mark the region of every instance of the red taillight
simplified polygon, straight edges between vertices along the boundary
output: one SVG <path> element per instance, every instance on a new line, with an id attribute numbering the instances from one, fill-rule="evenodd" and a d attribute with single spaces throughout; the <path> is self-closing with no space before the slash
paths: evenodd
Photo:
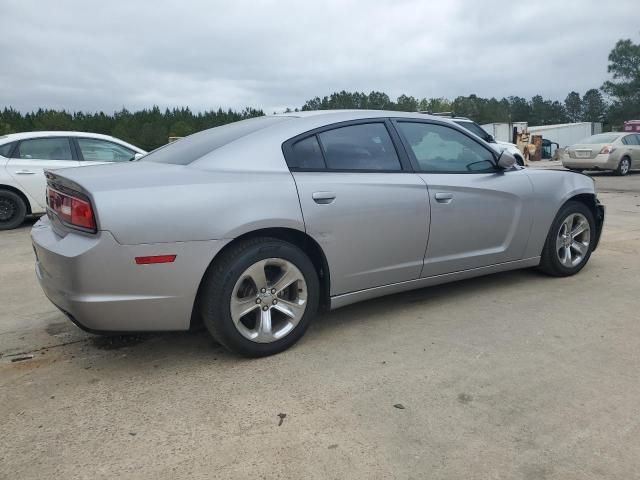
<path id="1" fill-rule="evenodd" d="M 67 224 L 84 229 L 96 231 L 95 217 L 90 202 L 79 197 L 68 193 L 64 193 L 47 186 L 46 198 L 48 207 L 52 210 Z"/>
<path id="2" fill-rule="evenodd" d="M 615 149 L 614 147 L 610 145 L 606 145 L 601 149 L 600 154 L 607 154 L 612 153 Z"/>

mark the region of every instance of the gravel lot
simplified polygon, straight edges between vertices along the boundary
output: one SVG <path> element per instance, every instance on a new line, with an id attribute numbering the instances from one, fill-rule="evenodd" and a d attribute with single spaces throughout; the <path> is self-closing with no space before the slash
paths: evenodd
<path id="1" fill-rule="evenodd" d="M 640 469 L 640 276 L 640 173 L 625 178 L 596 174 L 600 197 L 609 210 L 600 247 L 581 274 L 567 279 L 551 279 L 532 271 L 511 272 L 387 297 L 348 307 L 322 316 L 297 346 L 278 356 L 253 361 L 236 358 L 214 344 L 204 332 L 103 338 L 82 333 L 45 299 L 36 282 L 28 226 L 0 234 L 0 425 L 0 478 L 290 478 L 541 479 L 636 478 Z M 15 362 L 26 354 L 34 358 Z"/>

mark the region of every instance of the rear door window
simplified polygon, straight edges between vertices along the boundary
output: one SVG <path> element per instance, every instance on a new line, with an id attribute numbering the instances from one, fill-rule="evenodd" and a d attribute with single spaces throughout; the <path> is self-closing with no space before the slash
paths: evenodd
<path id="1" fill-rule="evenodd" d="M 58 160 L 73 160 L 70 142 L 67 137 L 52 137 L 48 138 L 40 138 L 24 140 L 20 141 L 17 150 L 13 157 L 23 159 Z"/>
<path id="2" fill-rule="evenodd" d="M 624 136 L 622 140 L 625 145 L 639 145 L 638 139 L 638 135 L 633 134 L 631 135 Z"/>
<path id="3" fill-rule="evenodd" d="M 86 138 L 78 137 L 77 140 L 80 150 L 85 161 L 106 162 L 123 162 L 132 160 L 136 153 L 132 150 L 112 142 L 99 139 Z"/>
<path id="4" fill-rule="evenodd" d="M 292 154 L 292 161 L 289 166 L 293 168 L 317 170 L 325 168 L 325 165 L 322 152 L 316 136 L 315 135 L 294 143 L 291 148 Z"/>
<path id="5" fill-rule="evenodd" d="M 400 161 L 386 126 L 382 123 L 368 123 L 346 126 L 326 131 L 318 134 L 327 168 L 331 170 L 388 171 L 401 171 Z"/>
<path id="6" fill-rule="evenodd" d="M 0 155 L 4 157 L 8 158 L 15 144 L 15 142 L 11 142 L 6 144 L 0 145 Z"/>

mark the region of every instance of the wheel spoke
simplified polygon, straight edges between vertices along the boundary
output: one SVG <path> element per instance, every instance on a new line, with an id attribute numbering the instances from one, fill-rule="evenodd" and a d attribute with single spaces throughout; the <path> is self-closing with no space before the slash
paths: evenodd
<path id="1" fill-rule="evenodd" d="M 261 305 L 256 304 L 254 296 L 248 299 L 240 299 L 234 298 L 231 302 L 231 316 L 235 323 L 238 323 L 242 317 L 243 317 L 260 306 Z"/>
<path id="2" fill-rule="evenodd" d="M 584 256 L 587 252 L 588 246 L 583 244 L 583 243 L 575 241 L 573 241 L 571 245 L 571 247 L 575 250 L 582 256 Z"/>
<path id="3" fill-rule="evenodd" d="M 565 230 L 564 234 L 569 235 L 573 228 L 573 226 L 575 219 L 575 215 L 570 215 L 565 221 Z"/>
<path id="4" fill-rule="evenodd" d="M 563 262 L 561 262 L 567 266 L 571 266 L 572 262 L 572 258 L 571 251 L 569 247 L 566 246 L 562 248 L 564 253 Z"/>
<path id="5" fill-rule="evenodd" d="M 276 305 L 275 304 L 273 308 L 281 312 L 291 319 L 299 320 L 302 316 L 304 312 L 305 308 L 305 301 L 300 301 L 294 302 L 280 299 Z"/>
<path id="6" fill-rule="evenodd" d="M 586 231 L 589 227 L 588 223 L 587 223 L 583 221 L 578 224 L 571 232 L 571 237 L 574 238 L 579 235 Z"/>
<path id="7" fill-rule="evenodd" d="M 260 338 L 268 339 L 273 336 L 272 324 L 271 309 L 265 310 L 260 310 L 260 316 L 257 323 L 256 330 L 259 339 Z"/>
<path id="8" fill-rule="evenodd" d="M 262 261 L 257 262 L 248 269 L 246 270 L 245 275 L 251 278 L 257 289 L 266 288 L 267 286 L 267 280 L 265 271 L 266 261 L 262 260 Z"/>

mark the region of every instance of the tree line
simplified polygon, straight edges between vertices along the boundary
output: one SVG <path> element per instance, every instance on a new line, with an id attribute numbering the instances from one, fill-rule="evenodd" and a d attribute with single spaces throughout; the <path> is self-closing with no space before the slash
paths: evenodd
<path id="1" fill-rule="evenodd" d="M 450 112 L 455 115 L 468 117 L 479 123 L 508 122 L 524 121 L 532 126 L 581 121 L 603 122 L 605 130 L 619 129 L 625 120 L 640 119 L 640 46 L 628 39 L 618 41 L 609 56 L 608 72 L 612 77 L 599 88 L 588 89 L 583 95 L 572 90 L 563 101 L 545 99 L 540 94 L 528 99 L 513 95 L 501 99 L 480 97 L 474 94 L 458 97 L 452 100 L 444 98 L 418 98 L 403 94 L 393 100 L 384 92 L 374 91 L 368 93 L 342 91 L 311 99 L 292 111 L 326 109 L 379 109 L 403 111 Z M 188 108 L 162 109 L 154 107 L 133 112 L 123 109 L 112 114 L 75 112 L 60 110 L 42 109 L 24 114 L 10 107 L 0 110 L 0 135 L 14 132 L 52 130 L 75 130 L 113 135 L 146 150 L 151 150 L 165 144 L 170 136 L 181 137 L 201 130 L 252 117 L 264 115 L 262 109 L 246 108 L 240 111 L 220 109 L 194 113 Z"/>
<path id="2" fill-rule="evenodd" d="M 60 110 L 42 109 L 24 114 L 12 108 L 4 108 L 0 113 L 0 134 L 29 131 L 60 130 L 82 131 L 112 135 L 147 150 L 151 150 L 167 143 L 169 137 L 183 137 L 202 130 L 253 117 L 265 115 L 262 110 L 250 108 L 239 111 L 221 109 L 195 113 L 188 108 L 176 108 L 163 111 L 158 107 L 154 107 L 133 112 L 123 109 L 111 115 L 103 112 L 89 113 Z"/>
<path id="3" fill-rule="evenodd" d="M 531 125 L 545 125 L 569 122 L 588 121 L 607 121 L 607 106 L 601 92 L 596 89 L 589 89 L 582 98 L 578 92 L 569 93 L 564 103 L 557 101 L 545 99 L 541 96 L 537 95 L 528 100 L 522 97 L 516 96 L 501 99 L 480 97 L 474 94 L 467 96 L 460 96 L 452 100 L 444 98 L 418 98 L 401 94 L 394 102 L 385 94 L 381 92 L 362 93 L 341 91 L 322 98 L 317 97 L 308 101 L 303 105 L 302 110 L 334 109 L 346 108 L 351 109 L 365 109 L 369 108 L 401 111 L 450 112 L 454 115 L 468 117 L 481 124 L 507 122 L 527 122 Z"/>

